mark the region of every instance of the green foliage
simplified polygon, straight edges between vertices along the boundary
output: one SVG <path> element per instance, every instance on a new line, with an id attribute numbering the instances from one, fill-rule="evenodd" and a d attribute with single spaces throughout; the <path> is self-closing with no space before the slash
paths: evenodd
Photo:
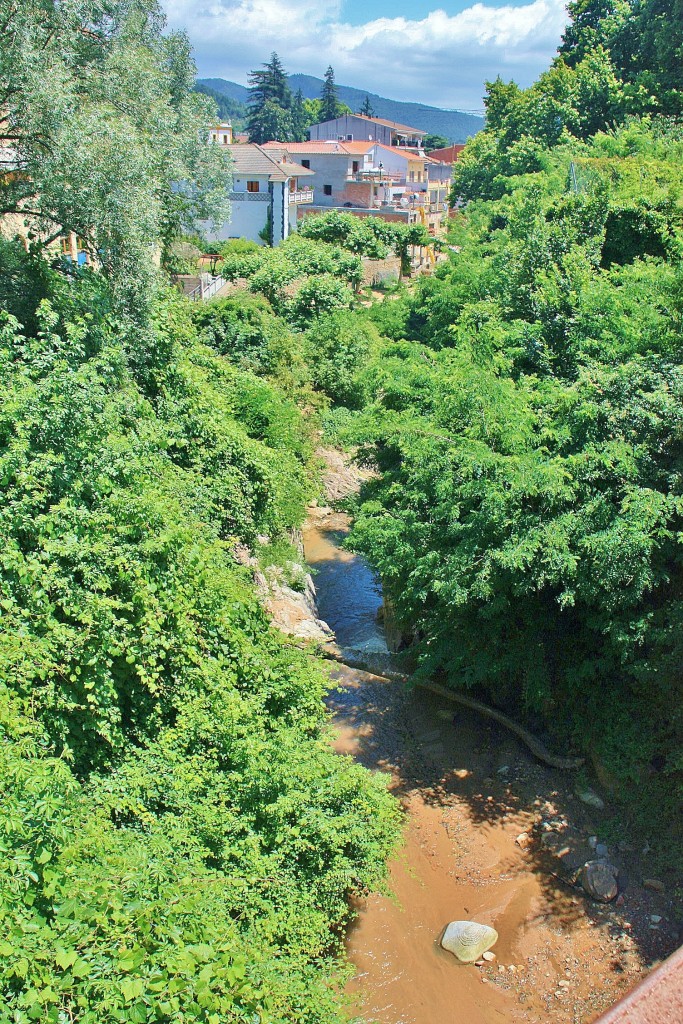
<path id="1" fill-rule="evenodd" d="M 262 70 L 252 71 L 249 76 L 249 103 L 247 119 L 247 128 L 250 142 L 261 144 L 271 140 L 292 141 L 294 129 L 292 117 L 292 95 L 288 83 L 288 76 L 277 54 L 273 51 L 270 61 L 265 63 Z M 300 127 L 298 122 L 300 116 L 299 105 L 297 101 L 297 132 Z"/>
<path id="2" fill-rule="evenodd" d="M 360 108 L 359 113 L 362 115 L 369 117 L 375 117 L 376 115 L 375 111 L 372 105 L 368 95 L 366 94 L 364 101 Z"/>
<path id="3" fill-rule="evenodd" d="M 632 800 L 631 815 L 645 814 L 645 802 L 657 799 L 663 825 L 676 834 L 683 785 L 678 754 L 683 737 L 678 635 L 683 627 L 680 589 L 683 494 L 681 483 L 683 308 L 680 301 L 683 182 L 678 128 L 634 120 L 585 144 L 573 140 L 547 149 L 533 173 L 489 174 L 488 153 L 508 131 L 510 98 L 496 89 L 498 128 L 473 141 L 466 165 L 469 182 L 489 181 L 484 199 L 470 202 L 452 235 L 459 250 L 429 279 L 418 283 L 412 295 L 374 308 L 367 315 L 386 338 L 352 374 L 352 384 L 366 403 L 360 416 L 335 420 L 335 429 L 381 472 L 365 489 L 352 540 L 377 568 L 402 626 L 418 638 L 411 651 L 422 673 L 440 673 L 451 685 L 475 687 L 519 715 L 541 715 L 557 739 L 594 752 L 608 764 Z M 634 785 L 646 794 L 642 806 L 633 797 Z"/>
<path id="4" fill-rule="evenodd" d="M 329 65 L 326 71 L 324 77 L 320 100 L 320 118 L 323 122 L 336 119 L 341 113 L 334 77 L 334 69 Z"/>
<path id="5" fill-rule="evenodd" d="M 423 146 L 426 153 L 429 153 L 435 150 L 449 147 L 449 139 L 443 135 L 433 134 L 429 134 L 424 137 Z"/>
<path id="6" fill-rule="evenodd" d="M 369 392 L 363 385 L 361 372 L 378 344 L 378 335 L 370 323 L 361 321 L 358 316 L 346 311 L 339 311 L 323 316 L 318 316 L 306 331 L 306 355 L 314 386 L 326 394 L 334 403 L 353 408 L 362 408 L 369 396 Z"/>
<path id="7" fill-rule="evenodd" d="M 290 332 L 285 322 L 274 315 L 270 306 L 264 298 L 244 291 L 232 296 L 197 305 L 192 311 L 193 320 L 207 344 L 239 366 L 262 374 L 279 375 L 291 366 L 296 357 Z"/>
<path id="8" fill-rule="evenodd" d="M 140 362 L 100 275 L 80 274 L 69 284 L 45 271 L 31 293 L 32 334 L 5 312 L 0 322 L 0 616 L 0 773 L 2 797 L 0 853 L 1 1021 L 226 1021 L 325 1024 L 340 1020 L 337 934 L 349 915 L 349 897 L 377 884 L 398 827 L 397 808 L 378 779 L 330 751 L 324 729 L 324 674 L 270 629 L 248 575 L 234 560 L 235 542 L 254 546 L 264 533 L 278 546 L 300 522 L 313 489 L 309 432 L 295 403 L 277 385 L 242 368 L 250 364 L 264 374 L 287 344 L 285 327 L 260 299 L 247 295 L 197 309 L 171 294 L 156 306 L 149 352 Z M 229 350 L 230 362 L 212 348 Z"/>
<path id="9" fill-rule="evenodd" d="M 162 34 L 163 18 L 155 0 L 76 0 L 68 4 L 55 4 L 48 0 L 28 0 L 20 5 L 4 2 L 0 43 L 0 134 L 10 142 L 18 173 L 4 175 L 0 184 L 0 211 L 28 218 L 33 248 L 40 249 L 64 232 L 75 231 L 108 276 L 119 312 L 140 323 L 147 322 L 156 279 L 150 253 L 167 237 L 192 226 L 196 218 L 223 221 L 230 175 L 228 163 L 219 147 L 206 146 L 207 126 L 216 116 L 210 101 L 191 90 L 195 70 L 185 36 Z"/>
<path id="10" fill-rule="evenodd" d="M 215 104 L 219 120 L 230 122 L 234 130 L 239 130 L 244 126 L 248 110 L 246 105 L 205 84 L 196 84 L 193 88 L 197 92 L 209 97 Z"/>

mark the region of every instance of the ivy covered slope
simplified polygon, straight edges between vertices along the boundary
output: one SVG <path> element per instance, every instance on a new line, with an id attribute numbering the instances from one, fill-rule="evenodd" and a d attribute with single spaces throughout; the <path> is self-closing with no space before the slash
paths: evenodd
<path id="1" fill-rule="evenodd" d="M 234 549 L 267 533 L 275 544 L 300 524 L 313 488 L 310 430 L 296 402 L 308 401 L 306 374 L 287 323 L 258 295 L 218 307 L 207 325 L 180 296 L 165 293 L 152 256 L 198 216 L 219 215 L 230 169 L 200 133 L 210 111 L 190 90 L 193 76 L 185 39 L 165 36 L 154 0 L 31 0 L 2 8 L 7 31 L 0 39 L 0 119 L 15 141 L 11 173 L 0 175 L 0 210 L 31 222 L 30 239 L 0 239 L 0 1022 L 153 1022 L 326 1022 L 340 1021 L 341 937 L 351 895 L 377 884 L 398 829 L 398 809 L 380 781 L 328 747 L 322 700 L 326 684 L 321 667 L 272 631 Z M 69 268 L 49 249 L 49 238 L 64 231 L 76 231 L 97 260 L 97 270 Z M 134 169 L 122 175 L 122 153 Z"/>
<path id="2" fill-rule="evenodd" d="M 395 808 L 382 786 L 359 767 L 331 753 L 323 736 L 323 673 L 271 631 L 247 577 L 230 552 L 237 539 L 250 544 L 260 532 L 276 537 L 300 523 L 310 490 L 308 437 L 298 410 L 275 385 L 234 367 L 201 344 L 182 299 L 158 305 L 143 380 L 133 372 L 103 282 L 86 277 L 68 284 L 56 278 L 35 313 L 36 332 L 29 336 L 7 312 L 2 317 L 0 392 L 1 557 L 0 710 L 2 801 L 0 888 L 2 1020 L 109 1021 L 336 1020 L 327 956 L 334 947 L 330 930 L 346 920 L 348 895 L 376 882 L 395 831 Z"/>
<path id="3" fill-rule="evenodd" d="M 347 428 L 382 472 L 367 488 L 355 529 L 355 543 L 377 567 L 423 672 L 442 673 L 454 687 L 477 687 L 484 696 L 552 730 L 557 744 L 572 745 L 606 767 L 629 806 L 651 830 L 653 801 L 660 829 L 666 823 L 681 837 L 683 710 L 681 679 L 683 620 L 683 387 L 682 354 L 683 131 L 676 120 L 623 113 L 621 125 L 574 134 L 573 129 L 593 106 L 584 105 L 581 73 L 561 61 L 528 93 L 498 83 L 491 87 L 492 125 L 468 145 L 453 190 L 469 201 L 454 225 L 451 261 L 407 298 L 376 307 L 369 316 L 385 339 L 375 359 L 356 377 L 363 393 L 377 396 Z M 617 97 L 628 107 L 631 87 L 603 52 Z M 544 110 L 557 137 L 543 139 L 536 120 Z M 566 87 L 562 105 L 552 96 L 559 77 Z M 665 75 L 655 67 L 648 81 Z"/>

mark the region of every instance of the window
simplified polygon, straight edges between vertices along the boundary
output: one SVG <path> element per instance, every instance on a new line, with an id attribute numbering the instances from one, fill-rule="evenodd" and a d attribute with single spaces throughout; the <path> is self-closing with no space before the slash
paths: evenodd
<path id="1" fill-rule="evenodd" d="M 223 136 L 223 144 L 227 145 L 228 143 L 228 136 L 229 135 L 225 134 Z"/>
<path id="2" fill-rule="evenodd" d="M 259 192 L 259 180 L 247 180 L 247 192 L 255 193 Z"/>
<path id="3" fill-rule="evenodd" d="M 332 194 L 332 186 L 329 184 L 324 184 L 323 189 L 324 195 L 329 196 L 333 195 Z"/>
<path id="4" fill-rule="evenodd" d="M 353 135 L 351 134 L 347 134 L 346 139 L 346 141 L 353 141 Z"/>
<path id="5" fill-rule="evenodd" d="M 359 161 L 353 161 L 352 165 L 352 169 L 353 173 L 357 173 L 359 170 Z"/>
<path id="6" fill-rule="evenodd" d="M 306 168 L 310 170 L 310 160 L 308 159 L 302 159 L 301 161 L 301 165 Z"/>

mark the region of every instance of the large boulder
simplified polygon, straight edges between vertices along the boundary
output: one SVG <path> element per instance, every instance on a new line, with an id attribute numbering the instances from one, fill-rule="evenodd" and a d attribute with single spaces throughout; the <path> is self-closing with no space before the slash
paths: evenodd
<path id="1" fill-rule="evenodd" d="M 451 952 L 463 963 L 472 963 L 481 958 L 482 954 L 491 948 L 498 939 L 498 933 L 492 927 L 469 921 L 455 921 L 448 924 L 441 941 L 442 947 Z"/>
<path id="2" fill-rule="evenodd" d="M 594 900 L 607 903 L 613 901 L 618 896 L 618 870 L 615 866 L 604 860 L 593 860 L 585 863 L 581 873 L 581 884 L 586 893 Z"/>

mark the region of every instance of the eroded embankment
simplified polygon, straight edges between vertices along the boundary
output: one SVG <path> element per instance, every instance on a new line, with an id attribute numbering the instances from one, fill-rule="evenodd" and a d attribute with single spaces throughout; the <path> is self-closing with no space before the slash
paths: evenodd
<path id="1" fill-rule="evenodd" d="M 469 710 L 456 708 L 442 696 L 408 687 L 342 664 L 330 669 L 340 687 L 330 699 L 336 730 L 335 748 L 390 776 L 392 788 L 406 809 L 405 845 L 391 863 L 391 895 L 372 895 L 358 906 L 359 915 L 348 936 L 348 953 L 359 971 L 350 989 L 364 1018 L 386 1024 L 428 1024 L 440 1020 L 472 1024 L 522 1020 L 532 1022 L 588 1022 L 633 984 L 654 960 L 667 954 L 675 943 L 668 898 L 649 892 L 623 872 L 619 905 L 594 904 L 565 880 L 572 866 L 592 857 L 595 838 L 602 839 L 607 811 L 584 805 L 577 796 L 575 776 L 540 764 L 507 730 Z M 381 662 L 385 649 L 376 614 L 382 595 L 365 564 L 340 546 L 349 527 L 348 517 L 329 508 L 313 508 L 304 535 L 306 557 L 314 569 L 320 615 L 336 630 L 338 645 L 352 657 Z M 474 919 L 497 928 L 496 960 L 482 968 L 461 966 L 438 946 L 440 931 L 452 919 Z M 327 481 L 330 500 L 342 495 L 354 482 L 334 452 Z M 610 858 L 628 862 L 634 851 L 609 849 Z"/>

